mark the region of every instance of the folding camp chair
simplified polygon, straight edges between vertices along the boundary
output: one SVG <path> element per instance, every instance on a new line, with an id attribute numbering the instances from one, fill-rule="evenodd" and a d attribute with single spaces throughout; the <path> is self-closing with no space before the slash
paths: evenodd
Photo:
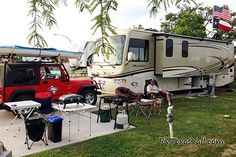
<path id="1" fill-rule="evenodd" d="M 138 110 L 137 104 L 137 100 L 138 101 L 142 98 L 143 94 L 141 93 L 136 93 L 132 91 L 128 88 L 124 87 L 118 87 L 115 91 L 115 95 L 121 97 L 125 97 L 127 101 L 127 105 L 128 103 L 131 107 L 132 105 L 131 111 L 128 113 L 131 114 Z"/>
<path id="2" fill-rule="evenodd" d="M 141 99 L 141 100 L 137 102 L 137 105 L 139 109 L 137 113 L 137 115 L 143 115 L 147 118 L 150 118 L 150 116 L 154 115 L 154 109 L 155 105 L 154 107 L 155 100 L 147 99 Z"/>
<path id="3" fill-rule="evenodd" d="M 46 120 L 47 118 L 45 117 L 49 114 L 55 113 L 53 112 L 55 111 L 54 108 L 52 106 L 52 92 L 39 92 L 41 93 L 36 93 L 35 96 L 35 101 L 40 103 L 41 104 L 41 108 L 40 106 L 36 111 L 42 115 L 43 115 Z"/>
<path id="4" fill-rule="evenodd" d="M 147 93 L 147 87 L 151 82 L 152 79 L 147 79 L 149 80 L 145 80 L 144 90 L 144 94 L 143 98 L 146 99 L 150 99 L 161 98 L 162 100 L 163 96 L 161 93 L 155 94 L 151 94 Z M 158 88 L 158 84 L 156 80 L 155 79 L 155 84 Z"/>
<path id="5" fill-rule="evenodd" d="M 161 101 L 163 100 L 167 102 L 167 95 L 164 93 L 160 92 L 156 94 L 151 94 L 147 93 L 147 86 L 152 82 L 150 81 L 154 79 L 147 79 L 149 80 L 145 80 L 144 90 L 144 94 L 143 98 L 146 99 L 161 99 Z M 169 97 L 172 105 L 173 102 L 171 95 L 172 97 L 173 95 L 173 93 L 169 93 Z M 155 84 L 158 88 L 158 84 L 156 80 L 153 81 L 155 81 Z"/>
<path id="6" fill-rule="evenodd" d="M 147 79 L 149 80 L 145 80 L 144 90 L 144 94 L 143 95 L 141 100 L 140 98 L 137 102 L 136 100 L 136 106 L 135 104 L 136 110 L 135 108 L 136 112 L 137 110 L 136 115 L 143 115 L 147 118 L 150 118 L 150 116 L 154 115 L 156 111 L 157 111 L 160 116 L 161 110 L 161 103 L 165 96 L 160 93 L 154 95 L 152 94 L 148 94 L 147 91 L 147 86 L 150 84 L 151 80 L 152 79 Z M 158 86 L 156 79 L 155 82 L 156 86 Z"/>
<path id="7" fill-rule="evenodd" d="M 25 125 L 26 135 L 25 144 L 27 144 L 27 148 L 30 149 L 34 143 L 35 142 L 37 142 L 41 140 L 46 144 L 44 145 L 48 145 L 47 141 L 46 132 L 46 122 L 44 118 L 40 117 L 32 117 L 25 119 Z M 33 141 L 32 142 L 30 145 L 29 140 Z"/>

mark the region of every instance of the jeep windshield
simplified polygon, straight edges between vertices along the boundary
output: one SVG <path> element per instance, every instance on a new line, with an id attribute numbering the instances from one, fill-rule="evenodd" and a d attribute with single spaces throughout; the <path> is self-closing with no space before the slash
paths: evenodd
<path id="1" fill-rule="evenodd" d="M 104 66 L 109 65 L 113 66 L 116 65 L 120 65 L 122 64 L 122 60 L 124 47 L 126 36 L 124 35 L 121 35 L 117 36 L 113 36 L 109 37 L 109 41 L 111 45 L 114 49 L 113 55 L 112 53 L 108 58 L 102 54 L 95 54 L 93 57 L 93 64 L 96 65 Z"/>

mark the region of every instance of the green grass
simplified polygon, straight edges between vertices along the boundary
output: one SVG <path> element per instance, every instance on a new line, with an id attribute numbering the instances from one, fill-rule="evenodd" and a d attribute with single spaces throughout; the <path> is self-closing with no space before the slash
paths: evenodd
<path id="1" fill-rule="evenodd" d="M 176 156 L 180 157 L 191 156 L 216 157 L 222 155 L 222 152 L 233 144 L 236 144 L 236 92 L 229 92 L 218 95 L 218 97 L 214 99 L 210 98 L 193 98 L 195 99 L 179 98 L 174 100 L 175 105 L 174 118 L 174 135 L 176 138 L 172 143 L 166 144 L 168 143 L 161 144 L 160 139 L 168 140 L 169 135 L 168 124 L 166 121 L 166 106 L 163 107 L 161 116 L 157 116 L 147 119 L 141 116 L 131 116 L 130 119 L 131 124 L 136 126 L 136 128 L 123 132 L 96 138 L 86 141 L 62 147 L 31 155 L 33 157 L 41 157 L 45 156 L 56 157 L 65 157 L 69 156 L 74 157 L 84 156 L 83 157 L 91 156 L 102 157 L 106 156 L 117 157 L 142 157 L 169 156 L 167 157 Z M 176 144 L 181 140 L 193 140 L 203 138 L 212 139 L 218 139 L 223 140 L 224 144 Z M 231 118 L 222 118 L 226 114 L 231 115 Z M 231 87 L 236 89 L 236 83 L 232 83 Z"/>

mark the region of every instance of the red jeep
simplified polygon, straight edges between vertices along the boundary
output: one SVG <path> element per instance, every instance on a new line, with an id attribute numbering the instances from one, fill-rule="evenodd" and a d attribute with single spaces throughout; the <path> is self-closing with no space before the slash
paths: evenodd
<path id="1" fill-rule="evenodd" d="M 18 62 L 10 63 L 0 63 L 0 107 L 3 108 L 3 103 L 6 102 L 25 100 L 33 99 L 35 94 L 39 92 L 53 91 L 53 100 L 57 100 L 61 95 L 73 93 L 74 94 L 79 94 L 84 96 L 84 101 L 89 104 L 95 104 L 97 100 L 97 87 L 92 80 L 86 80 L 70 79 L 69 75 L 65 67 L 62 63 L 54 63 L 32 62 Z"/>

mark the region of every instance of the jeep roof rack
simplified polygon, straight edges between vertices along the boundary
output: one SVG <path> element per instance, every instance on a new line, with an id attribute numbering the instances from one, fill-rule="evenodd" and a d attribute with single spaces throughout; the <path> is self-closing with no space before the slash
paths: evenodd
<path id="1" fill-rule="evenodd" d="M 40 48 L 26 47 L 15 45 L 11 46 L 0 46 L 0 62 L 10 62 L 14 61 L 21 60 L 20 57 L 33 57 L 37 58 L 36 60 L 32 60 L 32 61 L 51 62 L 60 62 L 61 60 L 61 58 L 80 58 L 82 54 L 83 53 L 78 51 L 78 52 L 62 50 L 58 50 L 54 48 Z"/>

